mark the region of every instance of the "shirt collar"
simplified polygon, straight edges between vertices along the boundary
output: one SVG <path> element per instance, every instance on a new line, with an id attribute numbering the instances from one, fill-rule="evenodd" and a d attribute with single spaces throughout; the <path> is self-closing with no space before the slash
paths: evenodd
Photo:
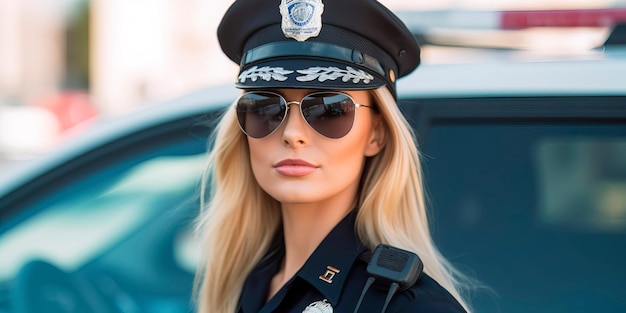
<path id="1" fill-rule="evenodd" d="M 356 235 L 355 228 L 356 211 L 352 211 L 341 221 L 337 224 L 320 244 L 297 273 L 296 276 L 306 281 L 315 288 L 336 308 L 344 285 L 355 260 L 366 250 Z M 268 253 L 249 275 L 242 290 L 242 295 L 246 295 L 246 301 L 239 301 L 245 312 L 254 312 L 258 308 L 262 307 L 265 302 L 270 282 L 278 270 L 284 256 L 284 239 L 281 231 L 276 237 Z"/>
<path id="2" fill-rule="evenodd" d="M 357 212 L 353 211 L 346 216 L 326 237 L 316 249 L 296 275 L 305 280 L 322 293 L 333 306 L 337 305 L 342 290 L 353 264 L 362 252 L 366 249 L 357 237 L 354 226 Z"/>

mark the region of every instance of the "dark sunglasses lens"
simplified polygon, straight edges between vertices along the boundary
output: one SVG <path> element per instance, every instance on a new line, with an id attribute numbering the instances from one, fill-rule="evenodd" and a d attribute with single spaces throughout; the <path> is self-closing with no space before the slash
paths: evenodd
<path id="1" fill-rule="evenodd" d="M 352 99 L 348 96 L 341 93 L 325 92 L 323 93 L 317 93 L 306 96 L 303 100 L 301 106 L 302 114 L 309 125 L 319 133 L 330 138 L 340 138 L 348 134 L 353 126 L 355 114 L 355 105 Z"/>
<path id="2" fill-rule="evenodd" d="M 279 127 L 285 116 L 286 110 L 286 105 L 284 99 L 274 93 L 254 92 L 243 94 L 239 99 L 236 106 L 238 122 L 242 130 L 249 136 L 255 138 L 261 138 L 267 136 Z"/>

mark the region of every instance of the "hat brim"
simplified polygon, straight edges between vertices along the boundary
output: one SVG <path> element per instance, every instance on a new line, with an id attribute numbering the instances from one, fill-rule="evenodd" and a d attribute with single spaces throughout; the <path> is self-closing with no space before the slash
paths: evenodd
<path id="1" fill-rule="evenodd" d="M 237 88 L 248 89 L 289 88 L 335 90 L 371 90 L 386 85 L 386 81 L 370 70 L 356 65 L 333 60 L 319 59 L 308 57 L 290 57 L 263 61 L 253 64 L 246 65 L 240 72 L 236 84 Z"/>

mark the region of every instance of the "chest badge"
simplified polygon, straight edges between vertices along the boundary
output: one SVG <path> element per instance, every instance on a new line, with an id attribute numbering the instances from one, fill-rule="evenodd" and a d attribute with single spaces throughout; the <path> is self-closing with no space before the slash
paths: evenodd
<path id="1" fill-rule="evenodd" d="M 333 313 L 334 311 L 331 304 L 327 302 L 327 298 L 323 300 L 314 302 L 307 306 L 302 312 L 303 313 Z"/>
<path id="2" fill-rule="evenodd" d="M 279 8 L 282 18 L 281 27 L 284 34 L 287 38 L 292 38 L 301 42 L 307 40 L 308 38 L 318 36 L 322 27 L 322 22 L 321 17 L 324 7 L 322 0 L 282 0 Z"/>

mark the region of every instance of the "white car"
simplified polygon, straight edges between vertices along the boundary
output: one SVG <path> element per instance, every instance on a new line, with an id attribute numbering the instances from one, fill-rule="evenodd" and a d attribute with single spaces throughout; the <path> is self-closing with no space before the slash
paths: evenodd
<path id="1" fill-rule="evenodd" d="M 626 304 L 626 182 L 626 49 L 609 48 L 567 58 L 526 56 L 512 51 L 498 51 L 485 61 L 462 64 L 423 64 L 417 71 L 399 82 L 400 105 L 416 131 L 423 157 L 426 183 L 431 208 L 434 239 L 451 262 L 487 287 L 476 289 L 469 300 L 477 312 L 625 312 Z M 0 312 L 192 312 L 191 292 L 197 251 L 190 227 L 198 211 L 198 184 L 209 136 L 218 113 L 229 105 L 239 92 L 230 86 L 208 89 L 113 120 L 103 120 L 87 132 L 65 144 L 52 155 L 6 175 L 0 185 L 0 297 Z"/>

